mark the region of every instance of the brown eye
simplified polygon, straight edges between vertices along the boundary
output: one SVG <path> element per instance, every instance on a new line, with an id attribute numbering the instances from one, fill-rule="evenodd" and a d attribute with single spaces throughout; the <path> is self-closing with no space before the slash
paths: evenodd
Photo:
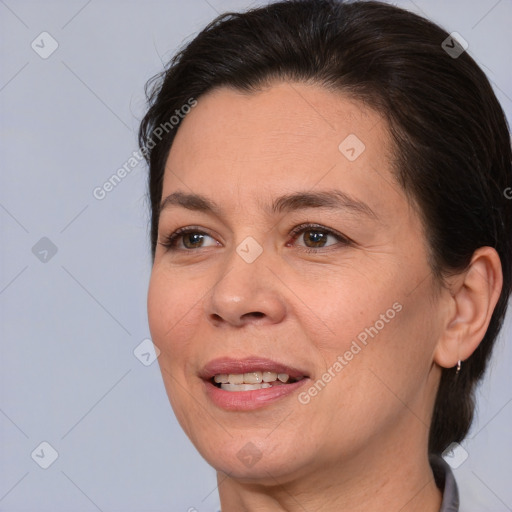
<path id="1" fill-rule="evenodd" d="M 201 233 L 189 233 L 182 235 L 183 244 L 186 248 L 191 249 L 197 248 L 202 246 L 202 244 L 205 235 Z"/>
<path id="2" fill-rule="evenodd" d="M 350 239 L 335 231 L 322 225 L 310 224 L 303 224 L 296 227 L 290 234 L 293 238 L 291 245 L 295 245 L 300 249 L 307 252 L 316 252 L 315 249 L 320 249 L 338 246 L 349 246 L 352 242 Z"/>
<path id="3" fill-rule="evenodd" d="M 324 247 L 326 244 L 329 236 L 333 236 L 325 232 L 318 230 L 308 230 L 304 232 L 302 238 L 306 247 Z"/>
<path id="4" fill-rule="evenodd" d="M 213 237 L 202 231 L 192 228 L 181 228 L 168 236 L 160 243 L 166 248 L 171 251 L 200 249 L 206 247 L 220 245 Z"/>

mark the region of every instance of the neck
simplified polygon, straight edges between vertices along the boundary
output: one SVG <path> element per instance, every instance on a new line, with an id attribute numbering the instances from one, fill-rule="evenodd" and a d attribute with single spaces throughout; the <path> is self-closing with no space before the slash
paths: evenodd
<path id="1" fill-rule="evenodd" d="M 404 443 L 402 439 L 400 444 L 386 450 L 379 450 L 379 457 L 376 457 L 376 448 L 372 446 L 352 458 L 331 464 L 322 463 L 298 474 L 272 476 L 272 467 L 267 470 L 269 477 L 265 482 L 233 479 L 221 472 L 217 473 L 222 512 L 257 512 L 261 511 L 276 512 L 302 512 L 306 510 L 321 510 L 325 512 L 361 512 L 371 510 L 375 512 L 388 512 L 393 509 L 402 512 L 439 512 L 442 500 L 441 492 L 436 486 L 426 451 L 422 448 L 414 450 L 415 443 Z"/>

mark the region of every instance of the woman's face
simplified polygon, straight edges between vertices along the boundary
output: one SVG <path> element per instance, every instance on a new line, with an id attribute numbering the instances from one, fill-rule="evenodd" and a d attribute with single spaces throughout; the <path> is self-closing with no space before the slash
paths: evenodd
<path id="1" fill-rule="evenodd" d="M 433 359 L 439 333 L 441 305 L 427 261 L 427 249 L 420 219 L 393 177 L 390 161 L 391 142 L 384 119 L 358 102 L 318 86 L 278 82 L 262 92 L 245 94 L 223 87 L 201 97 L 180 127 L 166 163 L 162 199 L 165 203 L 159 220 L 159 237 L 149 289 L 148 308 L 152 339 L 161 352 L 159 360 L 168 396 L 180 424 L 205 459 L 218 470 L 252 481 L 288 480 L 302 474 L 318 474 L 342 464 L 368 462 L 384 452 L 388 458 L 426 445 L 431 412 L 440 373 Z M 276 383 L 276 374 L 288 373 L 296 383 Z M 238 386 L 242 374 L 257 385 Z M 187 232 L 167 240 L 179 228 L 187 228 Z M 212 384 L 212 374 L 225 384 Z"/>

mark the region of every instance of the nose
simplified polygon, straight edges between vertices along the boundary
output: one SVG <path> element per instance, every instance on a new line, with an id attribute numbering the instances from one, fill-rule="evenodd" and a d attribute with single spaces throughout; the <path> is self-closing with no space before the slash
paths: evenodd
<path id="1" fill-rule="evenodd" d="M 286 315 L 286 305 L 281 283 L 269 269 L 271 263 L 263 254 L 251 263 L 247 263 L 235 251 L 223 268 L 222 273 L 211 290 L 205 301 L 206 313 L 209 321 L 217 327 L 230 325 L 238 328 L 248 324 L 269 325 L 281 322 Z"/>

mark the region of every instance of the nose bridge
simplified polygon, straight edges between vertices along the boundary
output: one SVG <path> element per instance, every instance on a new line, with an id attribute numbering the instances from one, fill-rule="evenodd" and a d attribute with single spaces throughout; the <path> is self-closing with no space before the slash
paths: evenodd
<path id="1" fill-rule="evenodd" d="M 278 281 L 269 269 L 270 256 L 254 238 L 247 237 L 233 249 L 223 268 L 222 275 L 212 288 L 208 298 L 205 302 L 206 313 L 209 319 L 215 323 L 223 322 L 238 326 L 249 322 L 268 323 L 276 323 L 282 320 L 285 314 L 286 308 L 281 288 Z"/>

